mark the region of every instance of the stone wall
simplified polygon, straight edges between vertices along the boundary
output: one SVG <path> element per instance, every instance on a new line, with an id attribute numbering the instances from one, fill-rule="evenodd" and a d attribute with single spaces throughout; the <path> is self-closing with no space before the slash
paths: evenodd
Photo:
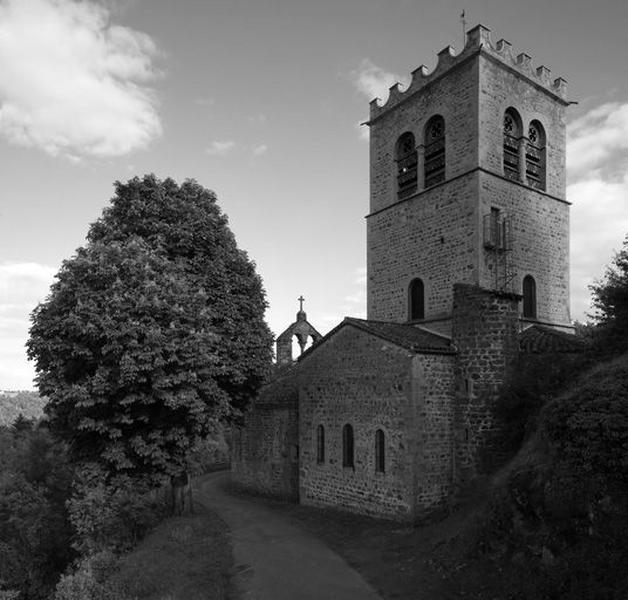
<path id="1" fill-rule="evenodd" d="M 416 390 L 416 458 L 414 470 L 415 500 L 415 518 L 421 518 L 445 505 L 451 493 L 455 475 L 453 470 L 454 426 L 455 355 L 419 354 L 414 357 L 412 367 L 412 377 Z"/>
<path id="2" fill-rule="evenodd" d="M 482 248 L 480 264 L 480 286 L 493 289 L 498 288 L 495 276 L 496 260 L 508 260 L 514 276 L 510 289 L 521 294 L 523 277 L 531 274 L 536 281 L 537 321 L 570 327 L 569 262 L 569 205 L 526 187 L 518 185 L 487 173 L 480 173 L 482 215 L 488 215 L 493 207 L 499 209 L 501 214 L 509 216 L 511 224 L 511 250 L 508 255 Z"/>
<path id="3" fill-rule="evenodd" d="M 521 117 L 525 136 L 531 121 L 536 119 L 543 125 L 546 135 L 546 193 L 564 200 L 566 183 L 565 146 L 566 129 L 564 101 L 541 88 L 528 78 L 513 70 L 504 67 L 503 63 L 481 56 L 480 60 L 479 139 L 479 166 L 492 172 L 503 174 L 503 120 L 506 109 L 515 108 Z"/>
<path id="4" fill-rule="evenodd" d="M 397 169 L 395 152 L 397 140 L 405 132 L 412 132 L 419 147 L 418 192 L 423 191 L 423 180 L 421 152 L 424 141 L 424 128 L 433 115 L 441 115 L 445 120 L 446 158 L 446 178 L 451 179 L 464 173 L 476 166 L 478 161 L 477 137 L 478 133 L 478 69 L 477 58 L 465 62 L 452 69 L 443 77 L 383 114 L 370 124 L 370 212 L 374 213 L 397 202 Z"/>
<path id="5" fill-rule="evenodd" d="M 292 500 L 298 500 L 298 461 L 299 457 L 297 389 L 296 378 L 297 368 L 293 368 L 261 389 L 258 397 L 249 410 L 245 413 L 243 425 L 232 429 L 232 450 L 231 473 L 232 481 L 241 488 L 256 492 Z"/>
<path id="6" fill-rule="evenodd" d="M 478 173 L 471 173 L 451 182 L 437 186 L 379 213 L 369 216 L 367 223 L 367 311 L 369 319 L 402 322 L 408 320 L 408 288 L 412 278 L 421 277 L 425 288 L 425 319 L 450 318 L 454 282 L 474 283 L 477 279 L 478 215 L 477 211 Z"/>
<path id="7" fill-rule="evenodd" d="M 482 289 L 476 286 L 457 284 L 454 290 L 453 335 L 452 341 L 458 351 L 456 367 L 456 405 L 455 426 L 457 437 L 456 469 L 461 480 L 468 480 L 477 475 L 488 472 L 503 459 L 499 424 L 494 420 L 493 409 L 502 385 L 518 354 L 518 304 L 521 297 L 511 294 L 502 294 Z"/>
<path id="8" fill-rule="evenodd" d="M 408 93 L 393 89 L 390 100 L 382 107 L 371 106 L 370 138 L 371 164 L 371 197 L 367 228 L 367 318 L 401 322 L 408 319 L 408 285 L 415 276 L 423 280 L 425 287 L 425 322 L 440 332 L 450 332 L 453 283 L 465 283 L 520 293 L 524 276 L 533 275 L 537 287 L 537 321 L 561 327 L 569 327 L 569 206 L 565 199 L 565 88 L 563 79 L 551 83 L 548 69 L 534 70 L 527 55 L 514 56 L 507 41 L 492 45 L 487 28 L 475 28 L 464 51 L 456 57 L 443 50 L 434 73 L 426 76 L 423 69 L 416 70 Z M 539 120 L 545 131 L 545 192 L 503 176 L 503 124 L 506 108 L 515 108 L 521 117 L 525 136 L 531 120 Z M 446 161 L 445 182 L 424 190 L 422 175 L 423 128 L 433 114 L 441 114 L 445 121 Z M 409 130 L 414 134 L 418 147 L 418 192 L 400 201 L 397 195 L 397 167 L 394 148 L 400 135 Z M 484 246 L 484 218 L 493 208 L 500 210 L 500 217 L 510 218 L 511 252 L 489 252 Z"/>
<path id="9" fill-rule="evenodd" d="M 326 342 L 325 347 L 305 357 L 300 366 L 300 412 L 299 425 L 301 454 L 300 503 L 318 506 L 331 506 L 364 514 L 401 520 L 411 520 L 434 511 L 446 501 L 451 489 L 452 479 L 454 356 L 450 354 L 416 354 L 347 325 Z M 342 466 L 342 428 L 347 423 L 353 426 L 355 438 L 355 463 L 353 468 Z M 375 460 L 375 433 L 379 428 L 385 435 L 385 472 L 377 472 Z M 320 424 L 325 428 L 325 462 L 317 463 L 317 428 Z"/>
<path id="10" fill-rule="evenodd" d="M 412 400 L 413 389 L 410 366 L 412 354 L 379 338 L 367 334 L 353 327 L 345 326 L 325 342 L 323 347 L 315 349 L 302 359 L 300 366 L 300 409 L 299 422 L 301 457 L 300 486 L 300 502 L 308 505 L 331 506 L 360 513 L 399 519 L 410 519 L 413 513 L 413 446 L 416 440 L 408 433 L 414 429 L 416 416 Z M 355 459 L 354 467 L 343 467 L 342 427 L 346 424 L 353 426 Z M 385 435 L 385 472 L 377 472 L 375 466 L 375 431 L 382 428 Z M 316 430 L 320 424 L 325 428 L 325 463 L 317 464 Z"/>

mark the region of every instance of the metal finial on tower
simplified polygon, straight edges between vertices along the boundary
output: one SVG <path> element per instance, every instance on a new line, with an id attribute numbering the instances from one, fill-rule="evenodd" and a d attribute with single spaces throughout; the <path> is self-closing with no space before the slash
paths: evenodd
<path id="1" fill-rule="evenodd" d="M 461 19 L 463 34 L 462 47 L 464 50 L 464 48 L 466 44 L 466 25 L 465 10 L 463 10 L 460 16 L 460 21 Z"/>
<path id="2" fill-rule="evenodd" d="M 303 311 L 303 303 L 305 300 L 303 296 L 301 295 L 297 300 L 299 301 L 300 305 L 299 312 Z"/>

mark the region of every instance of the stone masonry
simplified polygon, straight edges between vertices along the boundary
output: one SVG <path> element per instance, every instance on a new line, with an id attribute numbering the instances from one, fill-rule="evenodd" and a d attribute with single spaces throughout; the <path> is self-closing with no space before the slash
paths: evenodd
<path id="1" fill-rule="evenodd" d="M 370 117 L 370 210 L 367 220 L 367 320 L 347 318 L 320 340 L 301 308 L 296 319 L 278 338 L 278 366 L 274 378 L 265 386 L 233 436 L 233 480 L 241 486 L 316 506 L 324 506 L 403 521 L 417 521 L 449 507 L 460 487 L 493 470 L 503 460 L 499 424 L 493 414 L 501 390 L 520 352 L 541 353 L 551 359 L 552 353 L 581 351 L 571 332 L 569 309 L 569 205 L 565 196 L 565 127 L 566 87 L 563 79 L 550 80 L 548 68 L 532 69 L 529 55 L 514 55 L 508 41 L 491 42 L 489 30 L 480 25 L 468 32 L 465 48 L 457 55 L 449 46 L 438 54 L 438 64 L 430 74 L 423 66 L 415 70 L 407 91 L 393 85 L 385 105 L 373 100 Z M 434 141 L 426 146 L 426 127 L 435 116 L 445 131 L 437 134 L 440 162 L 434 162 Z M 309 335 L 317 341 L 293 363 L 290 348 L 295 335 L 303 350 Z"/>
<path id="2" fill-rule="evenodd" d="M 371 103 L 370 135 L 371 153 L 371 204 L 367 221 L 368 319 L 407 321 L 408 285 L 413 278 L 420 277 L 425 284 L 425 325 L 450 333 L 454 283 L 465 283 L 520 293 L 524 276 L 534 276 L 537 292 L 537 321 L 557 327 L 570 328 L 568 265 L 569 237 L 568 204 L 565 199 L 565 84 L 561 78 L 552 83 L 545 66 L 533 71 L 528 55 L 513 56 L 510 44 L 502 40 L 493 46 L 488 29 L 479 26 L 469 31 L 465 49 L 456 56 L 449 47 L 438 54 L 438 64 L 431 74 L 421 67 L 414 72 L 412 82 L 404 93 L 394 85 L 386 104 Z M 545 130 L 545 191 L 506 177 L 503 168 L 503 117 L 508 108 L 518 111 L 525 129 L 535 119 Z M 426 189 L 422 181 L 425 125 L 434 114 L 443 116 L 445 127 L 445 176 L 442 182 Z M 413 133 L 418 145 L 418 185 L 415 193 L 399 201 L 397 194 L 395 147 L 400 136 L 407 131 Z M 484 220 L 492 209 L 499 211 L 500 218 L 509 220 L 509 252 L 488 250 L 484 238 Z"/>

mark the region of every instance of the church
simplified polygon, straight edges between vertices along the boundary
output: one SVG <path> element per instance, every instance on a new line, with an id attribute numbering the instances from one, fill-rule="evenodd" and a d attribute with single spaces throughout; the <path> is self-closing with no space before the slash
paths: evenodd
<path id="1" fill-rule="evenodd" d="M 414 71 L 407 90 L 393 86 L 384 105 L 375 98 L 370 105 L 370 204 L 367 219 L 367 319 L 348 318 L 322 337 L 309 322 L 301 304 L 296 322 L 277 338 L 277 369 L 233 432 L 232 479 L 240 487 L 320 507 L 329 507 L 404 521 L 415 521 L 443 509 L 463 486 L 495 468 L 502 458 L 499 424 L 492 414 L 503 384 L 520 353 L 554 354 L 581 350 L 572 330 L 569 311 L 569 203 L 566 199 L 565 142 L 566 81 L 552 78 L 546 66 L 533 68 L 530 55 L 514 53 L 508 41 L 492 42 L 489 30 L 479 24 L 467 33 L 465 48 L 457 55 L 450 46 L 438 53 L 438 64 L 430 73 L 423 65 Z M 291 341 L 295 336 L 303 350 L 308 339 L 315 342 L 293 362 Z"/>

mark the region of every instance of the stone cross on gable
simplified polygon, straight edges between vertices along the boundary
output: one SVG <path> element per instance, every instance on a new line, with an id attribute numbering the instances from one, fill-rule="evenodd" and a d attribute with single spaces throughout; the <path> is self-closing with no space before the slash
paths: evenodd
<path id="1" fill-rule="evenodd" d="M 305 300 L 303 296 L 302 295 L 297 299 L 300 303 L 300 311 L 303 311 L 303 303 Z"/>

